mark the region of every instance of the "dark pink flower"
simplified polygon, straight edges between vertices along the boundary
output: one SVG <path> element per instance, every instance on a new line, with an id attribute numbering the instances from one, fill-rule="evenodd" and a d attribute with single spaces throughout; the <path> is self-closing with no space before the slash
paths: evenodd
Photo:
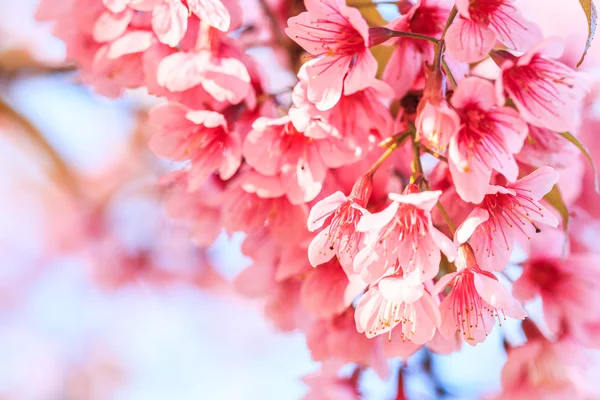
<path id="1" fill-rule="evenodd" d="M 592 253 L 571 253 L 565 246 L 565 233 L 556 229 L 549 229 L 544 231 L 532 241 L 530 248 L 530 255 L 528 260 L 524 265 L 523 275 L 515 282 L 513 291 L 514 295 L 521 300 L 532 300 L 539 295 L 543 301 L 544 319 L 552 335 L 557 336 L 566 331 L 580 342 L 589 346 L 599 342 L 596 338 L 597 332 L 592 329 L 600 324 L 600 317 L 596 311 L 597 306 L 600 302 L 600 256 Z"/>
<path id="2" fill-rule="evenodd" d="M 516 240 L 530 239 L 535 233 L 540 231 L 539 223 L 554 227 L 558 226 L 558 220 L 554 213 L 539 203 L 543 196 L 550 191 L 558 179 L 558 174 L 550 167 L 543 167 L 513 183 L 509 183 L 505 186 L 489 186 L 487 193 L 480 205 L 476 207 L 456 231 L 455 241 L 460 244 L 469 240 L 475 251 L 479 264 L 485 269 L 491 271 L 499 271 L 505 268 L 508 262 Z"/>
<path id="3" fill-rule="evenodd" d="M 501 103 L 505 103 L 505 91 L 515 104 L 522 118 L 531 124 L 558 132 L 575 131 L 581 121 L 581 109 L 582 101 L 587 91 L 584 81 L 578 76 L 577 72 L 560 62 L 552 59 L 542 54 L 542 49 L 551 57 L 558 57 L 562 52 L 562 45 L 550 41 L 541 43 L 521 57 L 507 56 L 500 65 L 502 73 L 496 83 L 497 94 Z"/>
<path id="4" fill-rule="evenodd" d="M 357 9 L 346 6 L 345 0 L 304 0 L 307 11 L 289 19 L 286 32 L 290 38 L 296 42 L 312 55 L 317 58 L 307 66 L 308 78 L 308 99 L 315 104 L 319 110 L 327 110 L 331 108 L 338 102 L 342 95 L 349 95 L 369 87 L 375 76 L 377 69 L 377 62 L 369 50 L 369 44 L 368 25 Z"/>
<path id="5" fill-rule="evenodd" d="M 451 137 L 448 154 L 450 171 L 457 192 L 463 200 L 474 203 L 480 203 L 486 194 L 487 189 L 493 170 L 502 173 L 508 181 L 513 182 L 517 179 L 519 170 L 514 155 L 520 151 L 528 131 L 526 123 L 520 119 L 517 111 L 508 107 L 496 107 L 495 102 L 495 96 L 493 84 L 483 79 L 474 77 L 463 80 L 459 85 L 451 99 L 451 103 L 461 118 L 461 124 L 456 133 Z"/>
<path id="6" fill-rule="evenodd" d="M 176 161 L 191 161 L 191 167 L 188 180 L 189 191 L 199 187 L 212 174 L 218 171 L 222 179 L 229 179 L 234 175 L 241 163 L 241 141 L 236 131 L 230 132 L 226 121 L 223 115 L 210 111 L 195 111 L 178 104 L 170 104 L 160 105 L 150 112 L 150 121 L 161 129 L 152 138 L 149 144 L 150 148 L 159 156 Z"/>
<path id="7" fill-rule="evenodd" d="M 524 51 L 528 50 L 542 38 L 541 30 L 533 23 L 525 19 L 512 0 L 456 0 L 456 6 L 460 14 L 448 30 L 446 40 L 448 53 L 456 60 L 471 63 L 483 59 L 493 47 L 497 40 L 509 48 L 515 50 Z"/>

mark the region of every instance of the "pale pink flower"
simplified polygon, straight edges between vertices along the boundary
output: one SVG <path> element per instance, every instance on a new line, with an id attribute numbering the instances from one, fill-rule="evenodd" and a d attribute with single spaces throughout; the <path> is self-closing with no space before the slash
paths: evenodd
<path id="1" fill-rule="evenodd" d="M 381 279 L 376 285 L 371 287 L 359 301 L 356 307 L 355 316 L 357 332 L 364 332 L 367 337 L 371 338 L 389 332 L 389 339 L 393 341 L 396 335 L 393 333 L 399 331 L 399 341 L 410 341 L 421 346 L 431 339 L 440 323 L 440 314 L 436 303 L 415 274 L 403 278 L 399 276 L 387 276 Z"/>
<path id="2" fill-rule="evenodd" d="M 289 19 L 286 31 L 287 35 L 317 59 L 310 62 L 307 71 L 309 76 L 308 85 L 308 99 L 315 104 L 319 110 L 327 110 L 331 108 L 338 102 L 342 95 L 349 95 L 369 87 L 374 79 L 377 69 L 377 62 L 369 50 L 369 40 L 368 25 L 357 9 L 346 6 L 345 0 L 304 0 L 307 11 Z"/>
<path id="3" fill-rule="evenodd" d="M 456 133 L 451 137 L 448 154 L 450 170 L 457 192 L 463 200 L 474 203 L 480 203 L 486 194 L 487 189 L 493 170 L 502 173 L 508 181 L 513 182 L 517 179 L 519 170 L 514 155 L 520 151 L 528 131 L 526 123 L 520 119 L 517 111 L 508 107 L 497 107 L 493 83 L 483 79 L 474 77 L 463 80 L 458 86 L 450 102 L 461 118 L 461 124 Z"/>
<path id="4" fill-rule="evenodd" d="M 334 145 L 339 149 L 332 149 L 332 153 L 349 154 L 345 157 L 353 161 L 362 158 L 373 148 L 375 144 L 393 133 L 393 120 L 387 107 L 382 100 L 393 97 L 392 89 L 383 81 L 374 80 L 370 87 L 352 94 L 342 96 L 336 105 L 326 111 L 319 110 L 308 98 L 308 81 L 307 64 L 303 64 L 298 74 L 299 82 L 294 88 L 292 98 L 295 106 L 303 111 L 306 128 L 303 128 L 307 135 L 317 139 L 329 137 L 339 139 Z M 293 123 L 298 124 L 298 120 Z"/>
<path id="5" fill-rule="evenodd" d="M 447 31 L 446 40 L 448 53 L 456 60 L 470 63 L 482 60 L 493 47 L 497 40 L 509 48 L 515 50 L 524 51 L 528 50 L 542 38 L 541 30 L 533 23 L 525 19 L 512 0 L 456 0 L 456 6 L 460 14 Z"/>
<path id="6" fill-rule="evenodd" d="M 382 78 L 394 89 L 396 98 L 402 98 L 411 88 L 417 79 L 422 73 L 424 62 L 431 62 L 433 58 L 433 45 L 429 42 L 411 38 L 402 37 L 391 39 L 388 43 L 397 45 L 386 65 Z M 398 18 L 389 23 L 387 28 L 397 31 L 416 33 L 438 38 L 441 33 L 450 11 L 449 5 L 440 0 L 419 0 Z"/>
<path id="7" fill-rule="evenodd" d="M 216 176 L 212 176 L 208 179 L 195 191 L 190 192 L 188 181 L 189 171 L 177 171 L 162 178 L 160 183 L 169 189 L 165 203 L 165 209 L 170 218 L 189 224 L 193 242 L 198 246 L 204 248 L 210 247 L 220 234 L 222 230 L 221 221 L 221 199 L 223 189 L 220 182 Z"/>
<path id="8" fill-rule="evenodd" d="M 501 380 L 502 386 L 502 392 L 493 399 L 498 400 L 528 400 L 532 399 L 547 400 L 563 400 L 568 398 L 592 400 L 597 390 L 590 391 L 585 388 L 585 377 L 588 366 L 584 349 L 570 338 L 565 338 L 555 342 L 550 342 L 542 338 L 531 338 L 522 346 L 508 350 L 508 358 L 502 370 Z"/>
<path id="9" fill-rule="evenodd" d="M 363 282 L 358 275 L 353 275 L 347 276 L 337 260 L 334 259 L 309 272 L 307 277 L 303 282 L 302 288 L 300 293 L 302 306 L 313 315 L 320 318 L 330 318 L 341 313 L 352 304 L 353 300 L 366 289 L 367 284 Z"/>
<path id="10" fill-rule="evenodd" d="M 191 161 L 191 167 L 188 180 L 189 191 L 197 188 L 212 174 L 218 171 L 221 179 L 229 179 L 234 175 L 241 163 L 241 141 L 236 131 L 229 131 L 227 122 L 222 114 L 210 111 L 195 111 L 178 104 L 171 103 L 156 107 L 150 113 L 150 121 L 161 129 L 151 138 L 149 146 L 158 156 L 167 158 L 175 161 Z"/>
<path id="11" fill-rule="evenodd" d="M 312 240 L 308 250 L 309 258 L 311 265 L 316 266 L 328 261 L 336 255 L 344 269 L 350 275 L 353 271 L 353 261 L 355 256 L 362 247 L 365 237 L 365 233 L 356 231 L 356 227 L 361 217 L 369 213 L 366 208 L 372 189 L 372 181 L 370 176 L 366 175 L 358 179 L 350 196 L 345 196 L 342 192 L 338 191 L 318 202 L 311 209 L 308 220 L 308 228 L 312 233 L 318 229 L 323 228 Z"/>
<path id="12" fill-rule="evenodd" d="M 566 331 L 580 342 L 589 345 L 599 341 L 595 338 L 595 325 L 600 325 L 600 317 L 596 311 L 597 306 L 600 302 L 600 256 L 592 253 L 570 253 L 569 249 L 565 247 L 565 233 L 557 229 L 549 229 L 544 231 L 532 241 L 530 248 L 530 255 L 528 260 L 524 265 L 523 273 L 514 285 L 513 292 L 515 296 L 521 300 L 531 300 L 539 295 L 543 301 L 544 319 L 551 334 L 557 336 Z"/>
<path id="13" fill-rule="evenodd" d="M 521 162 L 535 167 L 548 166 L 556 168 L 567 168 L 578 162 L 580 155 L 580 151 L 571 143 L 550 129 L 538 127 L 530 124 L 528 136 L 521 150 L 515 157 Z"/>
<path id="14" fill-rule="evenodd" d="M 238 104 L 253 94 L 250 75 L 244 63 L 238 59 L 222 55 L 206 50 L 191 52 L 177 52 L 167 56 L 159 62 L 156 78 L 159 85 L 171 92 L 185 92 L 200 86 L 204 92 L 219 102 L 226 102 L 230 104 Z"/>
<path id="15" fill-rule="evenodd" d="M 383 352 L 381 338 L 368 339 L 364 334 L 357 332 L 354 320 L 354 310 L 350 306 L 345 312 L 330 319 L 315 320 L 307 331 L 306 342 L 313 360 L 320 362 L 335 360 L 344 363 L 355 363 L 363 367 L 371 367 L 384 380 L 388 375 L 388 365 Z"/>
<path id="16" fill-rule="evenodd" d="M 531 124 L 549 129 L 558 132 L 575 131 L 580 124 L 582 100 L 587 92 L 583 79 L 578 76 L 577 72 L 560 62 L 548 57 L 558 57 L 562 52 L 562 46 L 558 43 L 548 41 L 541 43 L 521 57 L 516 57 L 504 52 L 504 59 L 500 60 L 501 74 L 496 83 L 497 94 L 501 103 L 505 103 L 505 92 L 515 104 L 522 118 Z M 543 49 L 548 56 L 542 54 Z"/>
<path id="17" fill-rule="evenodd" d="M 319 371 L 303 377 L 302 380 L 309 388 L 308 392 L 301 400 L 360 400 L 360 394 L 357 385 L 357 381 L 358 375 L 354 375 L 350 377 L 338 377 L 338 370 L 341 365 L 336 365 L 339 363 L 329 362 L 324 362 Z"/>
<path id="18" fill-rule="evenodd" d="M 550 167 L 542 167 L 513 183 L 508 183 L 505 187 L 489 185 L 487 193 L 481 204 L 476 207 L 456 231 L 455 241 L 461 244 L 469 240 L 475 250 L 479 264 L 486 270 L 493 271 L 500 271 L 507 265 L 516 240 L 524 240 L 529 239 L 542 229 L 537 225 L 542 224 L 554 227 L 558 226 L 558 219 L 554 214 L 540 203 L 544 195 L 549 192 L 558 180 L 558 174 Z"/>
<path id="19" fill-rule="evenodd" d="M 441 258 L 440 248 L 449 259 L 453 260 L 456 250 L 451 240 L 434 227 L 431 221 L 431 210 L 438 201 L 441 191 L 433 191 L 419 192 L 415 185 L 408 185 L 402 195 L 390 193 L 389 197 L 392 202 L 386 209 L 377 213 L 364 215 L 357 226 L 357 230 L 363 232 L 369 232 L 368 244 L 356 255 L 354 263 L 354 270 L 361 275 L 366 282 L 370 283 L 375 281 L 389 271 L 402 271 L 406 276 L 416 271 L 420 281 L 430 280 L 437 275 Z"/>
<path id="20" fill-rule="evenodd" d="M 152 12 L 152 27 L 160 42 L 173 47 L 177 46 L 184 36 L 188 28 L 188 19 L 192 13 L 206 24 L 222 31 L 229 30 L 231 23 L 231 17 L 229 9 L 219 0 L 103 0 L 104 4 L 111 12 L 116 13 L 127 12 L 128 8 L 137 11 L 141 11 Z"/>
<path id="21" fill-rule="evenodd" d="M 440 304 L 441 320 L 440 332 L 449 339 L 458 331 L 462 334 L 466 342 L 472 345 L 482 343 L 493 329 L 497 319 L 500 324 L 508 317 L 518 319 L 524 319 L 527 315 L 520 304 L 512 296 L 509 291 L 492 273 L 482 270 L 479 266 L 472 248 L 467 244 L 463 244 L 459 247 L 456 262 L 457 272 L 446 274 L 435 284 L 435 293 L 441 293 L 447 285 L 453 288 Z"/>

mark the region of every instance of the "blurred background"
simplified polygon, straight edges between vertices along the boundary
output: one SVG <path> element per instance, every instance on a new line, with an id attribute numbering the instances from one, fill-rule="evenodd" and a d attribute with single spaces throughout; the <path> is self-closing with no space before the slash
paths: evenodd
<path id="1" fill-rule="evenodd" d="M 101 99 L 77 81 L 70 65 L 63 64 L 64 48 L 49 32 L 49 27 L 34 21 L 35 0 L 0 0 L 0 251 L 0 399 L 30 400 L 95 399 L 299 399 L 307 391 L 300 378 L 316 369 L 301 335 L 279 333 L 263 319 L 259 301 L 250 301 L 236 294 L 231 281 L 248 263 L 238 248 L 242 237 L 222 235 L 211 249 L 202 250 L 193 245 L 186 227 L 166 218 L 159 179 L 171 166 L 155 158 L 146 147 L 145 112 L 155 101 L 136 91 L 118 100 Z M 504 353 L 498 328 L 491 338 L 475 349 L 465 345 L 458 355 L 434 358 L 433 369 L 451 399 L 472 399 L 498 390 Z M 585 18 L 576 7 L 540 14 L 544 0 L 522 2 L 528 15 L 550 32 L 560 33 L 575 44 L 566 50 L 579 55 L 585 33 Z M 382 381 L 371 372 L 363 387 L 366 399 L 390 399 L 396 385 L 393 379 Z M 408 389 L 417 393 L 429 393 L 431 384 L 416 371 Z M 600 47 L 597 40 L 585 63 L 592 74 L 600 64 Z M 272 87 L 289 85 L 294 77 L 273 75 Z M 518 342 L 520 333 L 509 325 L 502 332 Z M 261 63 L 267 63 L 272 54 L 266 49 L 259 53 Z"/>

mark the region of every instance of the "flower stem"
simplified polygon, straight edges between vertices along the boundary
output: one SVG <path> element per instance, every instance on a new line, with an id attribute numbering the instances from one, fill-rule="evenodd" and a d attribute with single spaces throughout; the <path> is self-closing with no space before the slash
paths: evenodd
<path id="1" fill-rule="evenodd" d="M 409 131 L 407 132 L 399 133 L 391 137 L 386 139 L 379 143 L 379 147 L 386 147 L 386 151 L 382 155 L 369 169 L 367 172 L 367 175 L 373 176 L 375 173 L 393 152 L 397 148 L 410 136 L 414 135 L 413 131 Z"/>
<path id="2" fill-rule="evenodd" d="M 455 90 L 457 86 L 457 82 L 444 58 L 442 56 L 442 66 L 444 71 L 450 82 L 453 89 Z"/>
<path id="3" fill-rule="evenodd" d="M 430 149 L 425 146 L 421 146 L 421 149 L 425 152 L 431 155 L 441 161 L 448 163 L 448 159 L 444 156 Z"/>
<path id="4" fill-rule="evenodd" d="M 440 212 L 440 213 L 444 219 L 452 235 L 454 236 L 456 229 L 454 224 L 449 215 L 441 203 L 439 200 L 436 206 Z"/>
<path id="5" fill-rule="evenodd" d="M 390 30 L 391 34 L 391 37 L 404 37 L 416 39 L 425 40 L 435 44 L 437 44 L 439 40 L 431 36 L 416 33 L 410 32 L 406 32 L 400 31 Z"/>
<path id="6" fill-rule="evenodd" d="M 441 39 L 442 40 L 444 39 L 447 32 L 447 31 L 456 17 L 458 13 L 456 6 L 454 6 L 451 11 L 449 15 L 448 19 L 444 27 L 442 32 Z"/>

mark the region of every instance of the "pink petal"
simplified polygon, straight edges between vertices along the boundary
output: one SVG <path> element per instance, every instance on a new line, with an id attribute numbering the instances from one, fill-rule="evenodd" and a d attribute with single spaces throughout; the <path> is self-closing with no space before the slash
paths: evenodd
<path id="1" fill-rule="evenodd" d="M 382 78 L 386 82 L 394 89 L 396 98 L 401 98 L 410 90 L 419 74 L 423 62 L 421 53 L 416 45 L 410 40 L 399 40 L 397 47 L 392 54 L 386 65 Z"/>
<path id="2" fill-rule="evenodd" d="M 350 67 L 344 81 L 344 88 L 343 93 L 347 96 L 367 88 L 370 86 L 375 77 L 377 71 L 378 65 L 377 61 L 368 49 L 366 49 L 357 55 L 353 63 Z"/>
<path id="3" fill-rule="evenodd" d="M 316 203 L 310 211 L 308 219 L 308 229 L 312 232 L 322 227 L 327 217 L 333 213 L 336 209 L 347 201 L 348 201 L 346 195 L 340 191 L 336 191 L 336 192 Z"/>
<path id="4" fill-rule="evenodd" d="M 325 111 L 330 109 L 337 104 L 342 95 L 344 78 L 352 60 L 352 57 L 340 57 L 327 56 L 309 65 L 306 69 L 309 76 L 307 96 L 310 101 L 315 104 L 318 110 Z"/>
<path id="5" fill-rule="evenodd" d="M 219 0 L 188 0 L 187 4 L 190 10 L 204 22 L 213 27 L 223 32 L 225 32 L 229 30 L 231 23 L 231 18 L 228 8 Z"/>
<path id="6" fill-rule="evenodd" d="M 457 245 L 461 244 L 466 243 L 473 234 L 478 227 L 489 219 L 489 215 L 488 211 L 482 208 L 475 207 L 462 224 L 458 228 L 455 233 L 454 241 Z"/>
<path id="7" fill-rule="evenodd" d="M 154 9 L 152 16 L 152 27 L 160 42 L 173 47 L 177 46 L 185 34 L 188 23 L 188 9 L 179 1 L 173 1 L 159 6 Z"/>
<path id="8" fill-rule="evenodd" d="M 133 10 L 127 9 L 122 12 L 116 13 L 106 11 L 99 16 L 93 28 L 93 37 L 96 42 L 109 42 L 114 40 L 121 36 L 127 30 L 133 14 Z"/>
<path id="9" fill-rule="evenodd" d="M 485 58 L 494 45 L 496 37 L 495 33 L 490 29 L 475 22 L 464 18 L 457 18 L 449 28 L 446 35 L 447 51 L 455 60 L 470 63 L 479 61 Z"/>
<path id="10" fill-rule="evenodd" d="M 520 179 L 509 187 L 519 188 L 527 191 L 534 200 L 539 200 L 552 189 L 553 186 L 558 182 L 559 174 L 551 167 L 546 166 L 538 169 L 526 176 Z"/>
<path id="11" fill-rule="evenodd" d="M 395 202 L 398 202 L 404 204 L 409 204 L 426 211 L 430 211 L 435 206 L 439 199 L 443 191 L 438 190 L 436 191 L 425 191 L 417 193 L 403 194 L 389 193 L 388 197 Z"/>
<path id="12" fill-rule="evenodd" d="M 451 98 L 451 104 L 456 108 L 462 108 L 468 105 L 477 104 L 482 110 L 490 110 L 496 103 L 495 89 L 492 83 L 484 79 L 476 77 L 469 77 L 461 81 Z"/>
<path id="13" fill-rule="evenodd" d="M 429 229 L 431 235 L 433 240 L 438 248 L 444 253 L 450 262 L 453 262 L 456 257 L 457 251 L 456 247 L 452 241 L 444 234 L 432 225 Z"/>
<path id="14" fill-rule="evenodd" d="M 330 232 L 329 225 L 316 235 L 311 242 L 308 248 L 308 256 L 310 264 L 314 267 L 326 263 L 332 259 L 338 251 L 339 241 L 334 241 L 330 244 L 328 243 Z"/>
<path id="15" fill-rule="evenodd" d="M 511 4 L 503 4 L 493 14 L 491 20 L 490 28 L 496 33 L 497 39 L 510 49 L 521 51 L 527 51 L 542 40 L 543 36 L 539 27 L 534 23 L 525 19 L 520 10 L 515 6 Z"/>
<path id="16" fill-rule="evenodd" d="M 399 202 L 393 202 L 380 212 L 361 216 L 361 218 L 358 224 L 356 229 L 361 232 L 376 231 L 381 229 L 390 222 L 391 222 L 398 210 L 399 206 Z"/>
<path id="17" fill-rule="evenodd" d="M 116 59 L 129 54 L 141 53 L 149 49 L 154 42 L 154 38 L 152 33 L 148 31 L 130 31 L 119 38 L 110 44 L 109 50 L 107 57 L 111 59 Z M 138 72 L 142 74 L 142 71 Z"/>
<path id="18" fill-rule="evenodd" d="M 503 310 L 506 315 L 512 318 L 519 319 L 526 319 L 527 314 L 517 300 L 516 301 L 507 288 L 499 281 L 485 275 L 476 273 L 474 276 L 474 281 L 475 287 L 480 296 L 488 303 L 499 310 Z"/>

